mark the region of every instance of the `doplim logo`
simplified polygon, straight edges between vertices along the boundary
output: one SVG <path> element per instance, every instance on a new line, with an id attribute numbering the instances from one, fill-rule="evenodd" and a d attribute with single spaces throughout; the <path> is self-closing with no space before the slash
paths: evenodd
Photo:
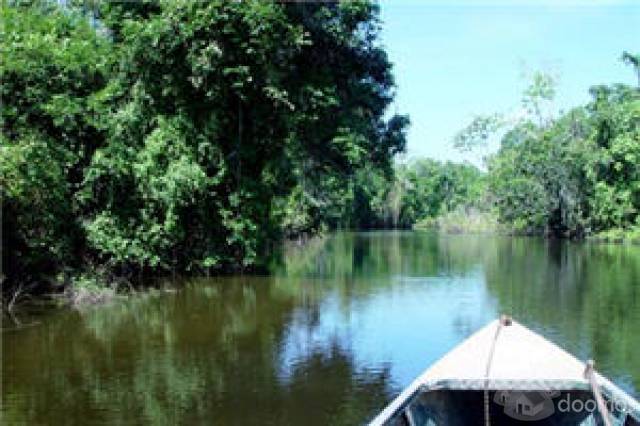
<path id="1" fill-rule="evenodd" d="M 532 392 L 510 391 L 497 391 L 494 396 L 494 402 L 499 405 L 504 406 L 504 413 L 508 416 L 515 419 L 525 421 L 535 421 L 544 419 L 554 414 L 555 410 L 554 404 L 552 399 L 558 396 L 559 392 L 552 392 L 536 391 Z"/>

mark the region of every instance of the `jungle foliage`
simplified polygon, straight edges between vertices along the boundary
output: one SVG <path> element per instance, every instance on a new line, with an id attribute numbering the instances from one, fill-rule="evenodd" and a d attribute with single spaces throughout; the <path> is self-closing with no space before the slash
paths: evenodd
<path id="1" fill-rule="evenodd" d="M 369 190 L 369 178 L 392 182 L 394 154 L 403 151 L 408 117 L 384 115 L 395 93 L 391 65 L 378 40 L 378 6 L 371 2 L 270 2 L 251 0 L 244 2 L 213 1 L 67 2 L 62 6 L 52 1 L 2 2 L 2 128 L 0 178 L 3 205 L 2 248 L 5 293 L 25 288 L 32 292 L 44 290 L 82 271 L 103 271 L 107 280 L 171 272 L 199 274 L 260 267 L 277 238 L 334 227 L 374 225 L 365 215 L 377 209 L 385 195 Z"/>
<path id="2" fill-rule="evenodd" d="M 553 78 L 537 72 L 530 87 L 525 91 L 522 103 L 523 113 L 516 119 L 509 119 L 499 113 L 489 119 L 475 119 L 455 140 L 460 148 L 469 149 L 484 144 L 489 136 L 499 130 L 501 134 L 499 151 L 487 158 L 487 208 L 495 211 L 499 220 L 516 232 L 574 237 L 582 237 L 614 230 L 633 235 L 640 225 L 640 88 L 621 84 L 591 87 L 591 101 L 586 105 L 555 115 L 550 114 L 549 104 L 554 97 Z M 640 76 L 640 69 L 634 55 L 625 52 L 622 61 L 633 66 Z"/>
<path id="3" fill-rule="evenodd" d="M 421 159 L 396 163 L 395 156 L 404 151 L 409 117 L 387 114 L 395 89 L 391 65 L 379 40 L 379 7 L 371 1 L 281 2 L 263 0 L 195 2 L 173 0 L 126 2 L 71 0 L 65 3 L 37 0 L 2 2 L 1 62 L 2 132 L 0 139 L 0 196 L 2 200 L 2 252 L 3 292 L 10 305 L 22 294 L 72 287 L 69 283 L 97 286 L 170 273 L 199 275 L 262 268 L 277 241 L 339 228 L 368 229 L 448 222 L 447 229 L 463 229 L 459 223 L 475 214 L 477 230 L 496 221 L 516 232 L 578 237 L 640 232 L 640 88 L 620 84 L 591 88 L 591 103 L 554 115 L 555 77 L 535 72 L 515 118 L 501 113 L 477 117 L 452 140 L 460 151 L 472 151 L 499 136 L 500 149 L 486 158 L 486 171 L 472 165 Z M 621 59 L 640 76 L 639 56 L 625 52 Z"/>
<path id="4" fill-rule="evenodd" d="M 471 209 L 476 208 L 483 208 L 486 204 L 486 176 L 480 169 L 468 163 L 443 162 L 425 158 L 413 160 L 407 164 L 397 166 L 396 173 L 396 182 L 390 197 L 397 197 L 399 208 L 394 225 L 405 228 L 413 226 L 418 222 L 429 222 L 459 208 Z"/>

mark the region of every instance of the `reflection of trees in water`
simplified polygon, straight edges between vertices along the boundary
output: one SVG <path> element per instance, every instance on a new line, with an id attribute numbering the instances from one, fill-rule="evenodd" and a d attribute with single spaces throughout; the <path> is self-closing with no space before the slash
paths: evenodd
<path id="1" fill-rule="evenodd" d="M 634 355 L 640 344 L 640 298 L 640 247 L 598 245 L 539 239 L 460 235 L 446 236 L 424 233 L 372 233 L 362 234 L 339 234 L 324 241 L 324 245 L 299 264 L 295 256 L 287 258 L 287 271 L 295 270 L 298 276 L 328 279 L 347 301 L 358 295 L 369 296 L 372 286 L 394 286 L 394 276 L 414 277 L 474 277 L 477 271 L 478 278 L 486 281 L 488 291 L 495 297 L 499 312 L 509 312 L 524 323 L 533 327 L 579 356 L 595 358 L 600 368 L 614 378 L 631 381 L 636 389 L 640 389 L 640 358 Z M 453 320 L 453 326 L 464 336 L 477 327 L 467 310 L 460 310 Z"/>
<path id="2" fill-rule="evenodd" d="M 294 364 L 291 372 L 278 388 L 278 403 L 267 408 L 264 413 L 264 422 L 273 422 L 274 408 L 279 419 L 278 424 L 312 424 L 325 425 L 342 424 L 347 425 L 360 424 L 369 419 L 390 399 L 389 382 L 389 371 L 375 371 L 357 368 L 350 353 L 335 344 L 328 350 L 314 350 L 302 361 Z"/>
<path id="3" fill-rule="evenodd" d="M 329 286 L 340 295 L 340 300 L 345 306 L 357 299 L 365 299 L 380 292 L 382 287 L 400 287 L 405 283 L 413 283 L 418 286 L 447 285 L 443 277 L 457 281 L 454 285 L 459 287 L 467 285 L 457 279 L 468 280 L 482 279 L 481 270 L 485 259 L 495 257 L 498 248 L 495 236 L 471 235 L 442 235 L 431 232 L 373 232 L 363 233 L 338 233 L 318 241 L 305 248 L 293 247 L 284 258 L 284 263 L 275 273 L 293 279 L 314 280 L 316 286 Z M 461 338 L 466 337 L 480 326 L 474 308 L 457 310 L 452 324 Z"/>
<path id="4" fill-rule="evenodd" d="M 67 312 L 42 320 L 42 325 L 3 335 L 3 419 L 7 423 L 84 423 L 88 419 L 106 423 L 160 423 L 273 424 L 290 423 L 319 424 L 360 423 L 371 417 L 390 397 L 389 371 L 368 371 L 354 361 L 348 341 L 326 326 L 329 313 L 320 307 L 329 297 L 348 311 L 359 298 L 387 294 L 385 286 L 412 291 L 412 284 L 421 290 L 434 286 L 482 287 L 482 280 L 498 306 L 581 357 L 595 357 L 599 368 L 616 380 L 626 375 L 635 388 L 640 390 L 640 360 L 635 354 L 640 343 L 637 331 L 640 325 L 640 248 L 551 242 L 539 239 L 454 236 L 404 232 L 375 234 L 338 234 L 284 257 L 286 272 L 278 270 L 275 277 L 241 277 L 187 282 L 184 290 L 174 293 L 155 292 L 82 313 Z M 322 332 L 323 345 L 307 344 L 294 358 L 282 360 L 292 329 L 303 337 Z M 461 308 L 452 320 L 461 338 L 477 327 L 477 313 L 482 307 Z M 282 372 L 283 361 L 288 366 L 286 376 Z"/>
<path id="5" fill-rule="evenodd" d="M 339 233 L 319 241 L 313 241 L 310 247 L 301 248 L 297 247 L 290 248 L 283 257 L 283 264 L 274 272 L 281 275 L 285 274 L 289 277 L 309 277 L 330 278 L 334 280 L 356 278 L 386 278 L 399 275 L 427 277 L 442 275 L 457 275 L 464 274 L 479 264 L 485 249 L 486 237 L 476 236 L 441 236 L 434 233 L 399 231 L 395 232 Z"/>
<path id="6" fill-rule="evenodd" d="M 502 311 L 512 313 L 524 322 L 537 328 L 568 349 L 584 358 L 594 358 L 602 370 L 613 377 L 631 381 L 636 390 L 640 390 L 640 357 L 636 356 L 640 343 L 640 247 L 582 244 L 534 239 L 500 240 L 494 257 L 487 258 L 485 268 L 488 288 L 497 298 Z"/>
<path id="7" fill-rule="evenodd" d="M 495 296 L 500 312 L 510 312 L 519 320 L 537 329 L 572 352 L 584 358 L 593 357 L 604 371 L 623 380 L 629 379 L 636 389 L 640 389 L 640 358 L 635 355 L 640 343 L 640 247 L 601 245 L 542 239 L 460 235 L 440 235 L 415 232 L 381 233 L 373 232 L 362 234 L 339 234 L 325 240 L 323 246 L 309 256 L 303 264 L 299 264 L 296 257 L 288 257 L 288 270 L 295 270 L 298 276 L 329 278 L 340 288 L 349 282 L 349 298 L 354 294 L 371 294 L 371 286 L 394 285 L 394 276 L 435 277 L 439 276 L 466 277 L 484 273 L 488 290 Z M 454 318 L 454 326 L 467 336 L 472 322 L 465 311 L 461 310 L 459 317 Z"/>
<path id="8" fill-rule="evenodd" d="M 388 371 L 376 372 L 360 369 L 354 362 L 348 349 L 335 342 L 327 348 L 315 348 L 291 367 L 291 374 L 284 380 L 280 373 L 279 358 L 294 307 L 305 309 L 315 306 L 313 294 L 301 307 L 287 284 L 277 283 L 273 279 L 252 277 L 187 283 L 184 292 L 151 294 L 83 313 L 73 312 L 48 320 L 43 326 L 8 336 L 3 347 L 3 401 L 7 402 L 4 417 L 10 423 L 45 423 L 82 424 L 89 419 L 96 423 L 136 423 L 147 421 L 153 423 L 276 424 L 280 423 L 331 424 L 352 424 L 364 422 L 389 398 Z"/>

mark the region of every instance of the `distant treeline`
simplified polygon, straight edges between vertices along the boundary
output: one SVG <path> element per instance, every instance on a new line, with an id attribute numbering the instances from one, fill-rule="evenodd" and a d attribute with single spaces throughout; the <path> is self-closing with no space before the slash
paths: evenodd
<path id="1" fill-rule="evenodd" d="M 461 151 L 486 152 L 488 141 L 495 137 L 499 140 L 499 151 L 485 155 L 483 172 L 470 165 L 443 164 L 430 161 L 417 161 L 401 167 L 396 171 L 396 187 L 404 188 L 399 222 L 403 225 L 414 223 L 459 231 L 497 229 L 511 233 L 578 238 L 593 237 L 616 241 L 627 240 L 640 242 L 640 56 L 625 52 L 621 60 L 636 72 L 639 86 L 619 84 L 591 87 L 591 102 L 558 114 L 553 106 L 556 78 L 546 73 L 535 72 L 515 111 L 476 117 L 455 136 L 454 145 Z"/>
<path id="2" fill-rule="evenodd" d="M 592 237 L 616 241 L 627 240 L 640 242 L 640 86 L 616 84 L 609 86 L 595 86 L 590 89 L 591 101 L 565 112 L 557 112 L 553 104 L 557 78 L 547 73 L 534 72 L 518 106 L 513 111 L 476 117 L 456 135 L 453 141 L 455 147 L 462 152 L 484 153 L 482 169 L 468 163 L 440 162 L 428 159 L 416 159 L 395 166 L 394 180 L 376 179 L 370 175 L 362 180 L 369 183 L 357 186 L 356 199 L 362 194 L 362 207 L 355 210 L 358 227 L 435 227 L 448 231 L 499 231 L 508 233 L 577 238 Z M 621 60 L 635 71 L 640 85 L 640 56 L 625 52 Z M 491 139 L 498 142 L 498 151 L 490 153 L 487 145 Z"/>
<path id="3" fill-rule="evenodd" d="M 393 182 L 393 156 L 404 150 L 408 117 L 384 115 L 395 94 L 390 62 L 378 39 L 378 5 L 370 1 L 328 2 L 218 1 L 69 1 L 6 1 L 2 3 L 2 138 L 0 142 L 0 187 L 2 199 L 2 227 L 3 295 L 48 291 L 97 273 L 105 284 L 124 278 L 172 273 L 202 274 L 259 267 L 268 253 L 270 244 L 282 237 L 345 226 L 374 225 L 367 215 L 376 210 L 377 195 L 369 189 L 371 179 Z"/>
<path id="4" fill-rule="evenodd" d="M 501 113 L 486 117 L 478 117 L 455 138 L 459 149 L 474 149 L 484 144 L 492 133 L 500 136 L 500 147 L 497 153 L 486 156 L 486 207 L 494 212 L 498 220 L 514 232 L 572 237 L 598 235 L 606 237 L 640 239 L 640 86 L 617 84 L 610 86 L 593 86 L 590 91 L 592 99 L 589 103 L 555 115 L 551 106 L 555 92 L 555 78 L 543 73 L 535 73 L 531 84 L 524 94 L 520 112 L 515 119 Z M 640 81 L 640 56 L 625 52 L 622 57 L 625 63 L 632 66 Z"/>

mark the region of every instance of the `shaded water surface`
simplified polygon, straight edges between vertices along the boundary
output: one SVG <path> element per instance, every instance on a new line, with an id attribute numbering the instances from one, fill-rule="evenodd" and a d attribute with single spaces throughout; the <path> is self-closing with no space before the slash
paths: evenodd
<path id="1" fill-rule="evenodd" d="M 5 317 L 2 338 L 2 423 L 9 424 L 163 424 L 278 425 L 282 424 L 331 425 L 364 423 L 428 365 L 501 312 L 511 312 L 519 320 L 584 359 L 594 357 L 600 370 L 637 397 L 640 386 L 640 248 L 482 236 L 444 236 L 415 232 L 378 232 L 374 233 L 342 233 L 287 252 L 282 261 L 272 267 L 272 276 L 199 279 L 178 284 L 177 291 L 158 290 L 100 307 L 83 310 L 42 309 L 17 316 L 24 326 L 16 329 Z"/>

